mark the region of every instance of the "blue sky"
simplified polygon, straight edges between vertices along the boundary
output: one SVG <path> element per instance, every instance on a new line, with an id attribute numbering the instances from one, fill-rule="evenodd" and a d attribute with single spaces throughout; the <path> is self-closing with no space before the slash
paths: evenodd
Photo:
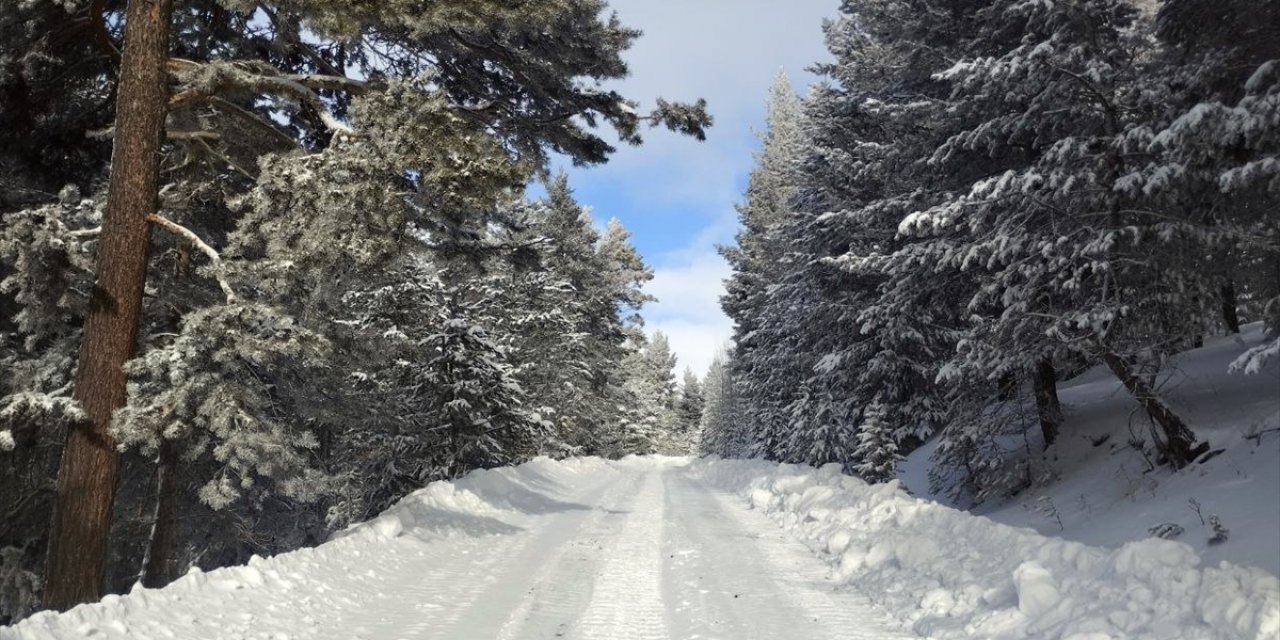
<path id="1" fill-rule="evenodd" d="M 614 86 L 646 107 L 658 96 L 687 102 L 704 96 L 716 121 L 705 143 L 652 129 L 641 148 L 622 147 L 607 165 L 585 169 L 566 168 L 579 201 L 591 208 L 600 223 L 617 216 L 633 234 L 633 242 L 656 273 L 648 291 L 661 300 L 642 311 L 649 329 L 667 333 L 683 367 L 690 366 L 701 377 L 715 352 L 729 341 L 732 325 L 717 306 L 727 268 L 714 246 L 731 242 L 737 227 L 734 205 L 741 197 L 758 143 L 755 132 L 763 127 L 767 91 L 780 69 L 786 71 L 799 90 L 813 81 L 806 68 L 827 58 L 821 27 L 823 18 L 836 16 L 838 0 L 689 0 L 681 2 L 646 0 L 613 0 L 611 4 L 626 25 L 644 30 L 644 35 L 626 55 L 632 76 Z"/>

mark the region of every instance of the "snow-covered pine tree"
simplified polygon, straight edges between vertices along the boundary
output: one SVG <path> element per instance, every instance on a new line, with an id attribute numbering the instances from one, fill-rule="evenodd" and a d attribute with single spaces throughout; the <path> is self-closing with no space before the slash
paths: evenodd
<path id="1" fill-rule="evenodd" d="M 437 332 L 429 336 L 425 346 L 435 355 L 423 365 L 419 378 L 433 389 L 433 399 L 421 421 L 431 435 L 426 451 L 430 467 L 446 477 L 455 477 L 468 470 L 506 465 L 525 461 L 537 453 L 550 427 L 549 423 L 526 407 L 527 399 L 515 376 L 504 349 L 492 341 L 485 330 L 469 321 L 458 302 L 444 306 Z"/>
<path id="2" fill-rule="evenodd" d="M 673 434 L 675 438 L 677 447 L 683 453 L 689 453 L 695 450 L 697 437 L 705 403 L 705 396 L 702 383 L 690 368 L 686 367 L 681 382 L 676 403 L 676 428 Z"/>
<path id="3" fill-rule="evenodd" d="M 126 402 L 124 363 L 135 355 L 141 326 L 151 230 L 149 217 L 158 211 L 161 167 L 160 151 L 168 112 L 167 68 L 173 0 L 160 0 L 154 3 L 129 2 L 126 11 L 124 44 L 118 73 L 119 83 L 113 93 L 117 105 L 109 180 L 100 235 L 92 301 L 86 312 L 78 351 L 72 396 L 84 412 L 84 420 L 69 425 L 61 457 L 46 566 L 44 601 L 50 608 L 63 609 L 99 598 L 105 570 L 111 518 L 120 471 L 119 455 L 110 431 L 113 412 Z"/>
<path id="4" fill-rule="evenodd" d="M 1130 187 L 1180 214 L 1169 231 L 1185 238 L 1204 258 L 1186 266 L 1211 281 L 1205 284 L 1221 310 L 1216 323 L 1232 333 L 1247 319 L 1265 319 L 1272 340 L 1243 355 L 1234 367 L 1256 371 L 1266 359 L 1280 353 L 1280 251 L 1275 240 L 1280 237 L 1280 220 L 1266 203 L 1280 194 L 1276 159 L 1280 153 L 1274 125 L 1280 117 L 1280 71 L 1280 7 L 1241 1 L 1167 0 L 1159 10 L 1156 33 L 1163 45 L 1151 75 L 1158 80 L 1154 122 L 1131 137 L 1147 144 L 1151 160 L 1127 177 Z"/>
<path id="5" fill-rule="evenodd" d="M 702 455 L 716 455 L 727 458 L 740 458 L 746 455 L 750 445 L 747 426 L 740 416 L 740 408 L 732 377 L 732 366 L 725 354 L 719 353 L 713 358 L 703 382 L 705 401 L 700 423 L 700 433 L 697 451 Z"/>
<path id="6" fill-rule="evenodd" d="M 685 367 L 679 391 L 678 408 L 679 419 L 682 431 L 696 431 L 705 403 L 705 396 L 702 382 L 693 372 L 691 368 Z"/>
<path id="7" fill-rule="evenodd" d="M 627 373 L 625 385 L 635 399 L 637 416 L 631 420 L 632 428 L 641 430 L 651 438 L 658 453 L 669 454 L 679 454 L 681 445 L 677 435 L 679 428 L 676 410 L 677 390 L 674 369 L 677 356 L 671 351 L 668 339 L 662 331 L 656 331 L 648 338 L 636 333 L 631 340 L 638 348 L 623 361 Z"/>
<path id="8" fill-rule="evenodd" d="M 199 501 L 213 510 L 222 510 L 248 495 L 257 500 L 268 493 L 305 503 L 326 495 L 328 480 L 314 464 L 313 453 L 320 443 L 291 404 L 299 379 L 306 379 L 309 370 L 324 367 L 329 343 L 275 309 L 255 304 L 235 304 L 206 308 L 185 316 L 179 333 L 126 365 L 132 401 L 114 414 L 111 433 L 122 448 L 135 447 L 158 459 L 158 504 L 142 582 L 156 588 L 177 577 L 174 558 L 178 531 L 180 486 L 197 478 Z"/>
<path id="9" fill-rule="evenodd" d="M 963 8 L 942 2 L 913 5 L 853 1 L 842 6 L 843 18 L 827 25 L 828 42 L 835 59 L 819 67 L 827 80 L 810 92 L 805 113 L 810 143 L 794 222 L 786 229 L 795 260 L 795 289 L 811 291 L 801 325 L 814 366 L 792 411 L 791 458 L 814 463 L 839 462 L 852 469 L 861 412 L 877 398 L 884 398 L 880 419 L 895 428 L 894 439 L 918 442 L 941 424 L 941 394 L 935 382 L 941 354 L 951 347 L 961 323 L 954 310 L 968 285 L 962 278 L 935 270 L 936 258 L 928 255 L 941 244 L 900 235 L 899 222 L 913 209 L 935 203 L 960 177 L 941 175 L 922 161 L 944 137 L 948 119 L 945 87 L 934 78 L 965 28 Z"/>
<path id="10" fill-rule="evenodd" d="M 858 443 L 855 454 L 857 461 L 854 469 L 858 475 L 868 482 L 877 483 L 890 481 L 897 477 L 897 465 L 903 459 L 899 453 L 894 427 L 882 420 L 883 410 L 878 404 L 874 403 L 863 411 L 862 421 L 858 429 Z"/>
<path id="11" fill-rule="evenodd" d="M 1194 314 L 1180 313 L 1190 287 L 1178 266 L 1178 252 L 1161 250 L 1162 213 L 1149 211 L 1123 188 L 1129 154 L 1124 134 L 1141 116 L 1133 93 L 1146 42 L 1134 7 L 1118 0 L 1048 5 L 998 1 L 980 10 L 970 53 L 940 77 L 953 83 L 954 112 L 964 125 L 936 154 L 933 162 L 950 163 L 958 152 L 981 151 L 1007 163 L 1004 171 L 974 183 L 968 193 L 905 219 L 904 233 L 937 232 L 959 225 L 970 238 L 947 254 L 950 265 L 979 275 L 979 287 L 968 308 L 981 320 L 963 343 L 959 365 L 995 373 L 1025 366 L 1028 353 L 1038 360 L 1067 347 L 1079 358 L 1109 366 L 1155 423 L 1153 437 L 1173 467 L 1182 467 L 1201 451 L 1194 433 L 1156 394 L 1147 381 L 1166 355 L 1186 343 Z M 1003 42 L 1001 34 L 1026 34 Z"/>
<path id="12" fill-rule="evenodd" d="M 793 217 L 803 155 L 807 147 L 802 104 L 785 73 L 777 75 L 768 99 L 765 131 L 760 133 L 761 144 L 743 202 L 737 207 L 741 226 L 735 245 L 721 249 L 732 270 L 721 305 L 734 324 L 735 355 L 731 361 L 734 383 L 741 391 L 738 401 L 743 427 L 753 430 L 750 440 L 754 455 L 780 459 L 789 439 L 791 418 L 788 406 L 794 401 L 796 387 L 808 376 L 813 363 L 810 350 L 801 347 L 808 335 L 799 316 L 806 312 L 813 294 L 809 284 L 796 276 L 809 260 L 789 244 L 788 231 L 796 229 Z"/>
<path id="13" fill-rule="evenodd" d="M 606 244 L 595 229 L 589 212 L 576 203 L 563 175 L 549 184 L 547 198 L 513 241 L 537 258 L 530 274 L 537 286 L 524 288 L 529 294 L 521 304 L 529 308 L 511 334 L 518 343 L 523 378 L 531 396 L 552 408 L 565 453 L 599 455 L 612 430 L 617 429 L 625 415 L 617 409 L 622 400 L 623 362 L 628 329 L 638 321 L 633 316 L 646 299 L 639 288 L 651 276 L 620 231 L 614 231 Z M 555 323 L 529 321 L 538 318 L 556 317 Z"/>

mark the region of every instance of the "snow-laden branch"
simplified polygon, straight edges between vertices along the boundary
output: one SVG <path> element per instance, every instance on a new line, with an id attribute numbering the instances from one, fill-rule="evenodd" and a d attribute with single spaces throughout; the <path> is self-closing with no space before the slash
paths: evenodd
<path id="1" fill-rule="evenodd" d="M 98 236 L 102 230 L 101 226 L 93 227 L 93 228 L 74 230 L 68 233 L 73 237 L 80 238 Z"/>
<path id="2" fill-rule="evenodd" d="M 183 226 L 157 214 L 151 214 L 147 216 L 147 220 L 174 235 L 185 239 L 209 258 L 212 264 L 214 276 L 223 292 L 228 303 L 236 302 L 236 295 L 226 278 L 225 268 L 219 253 L 205 242 L 195 233 Z"/>
<path id="3" fill-rule="evenodd" d="M 171 110 L 191 103 L 209 101 L 229 88 L 245 89 L 271 95 L 288 97 L 296 100 L 315 111 L 326 128 L 338 134 L 349 135 L 354 133 L 350 127 L 333 115 L 329 108 L 316 92 L 320 90 L 330 90 L 358 94 L 368 90 L 368 83 L 342 76 L 318 74 L 282 74 L 272 67 L 261 65 L 250 66 L 233 62 L 223 62 L 203 64 L 181 59 L 170 59 L 169 66 L 171 71 L 184 77 L 193 85 L 171 97 L 169 103 Z"/>
<path id="4" fill-rule="evenodd" d="M 335 133 L 349 135 L 355 133 L 350 127 L 336 118 L 316 93 L 301 82 L 286 76 L 259 76 L 257 84 L 262 87 L 276 89 L 275 93 L 292 95 L 313 109 L 326 127 Z"/>

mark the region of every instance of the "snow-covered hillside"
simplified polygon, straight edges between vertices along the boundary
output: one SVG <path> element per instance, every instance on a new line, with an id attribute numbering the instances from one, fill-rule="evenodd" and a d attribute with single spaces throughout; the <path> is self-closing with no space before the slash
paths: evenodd
<path id="1" fill-rule="evenodd" d="M 1280 362 L 1274 361 L 1256 375 L 1229 374 L 1229 364 L 1247 348 L 1262 342 L 1261 326 L 1255 322 L 1239 336 L 1210 339 L 1203 348 L 1183 353 L 1165 372 L 1160 390 L 1218 454 L 1177 473 L 1163 466 L 1153 468 L 1144 454 L 1129 444 L 1132 432 L 1145 439 L 1148 420 L 1110 372 L 1098 367 L 1062 384 L 1060 393 L 1067 419 L 1060 440 L 1037 465 L 1048 473 L 1049 481 L 1007 501 L 980 505 L 974 511 L 1002 523 L 1035 529 L 1043 534 L 1111 548 L 1152 536 L 1149 529 L 1168 524 L 1183 529 L 1176 539 L 1191 546 L 1208 565 L 1224 561 L 1280 572 Z M 934 447 L 932 442 L 911 454 L 902 467 L 901 480 L 915 494 L 946 502 L 947 490 L 932 491 L 927 475 Z M 1211 545 L 1213 516 L 1229 533 L 1225 542 Z M 1010 444 L 1010 456 L 1020 456 L 1021 441 Z"/>
<path id="2" fill-rule="evenodd" d="M 0 632 L 0 640 L 197 638 L 251 640 L 430 638 L 772 639 L 1047 638 L 1254 639 L 1280 635 L 1280 579 L 1262 570 L 1230 566 L 1202 568 L 1193 549 L 1175 541 L 1149 540 L 1111 551 L 1045 537 L 909 496 L 894 483 L 874 487 L 837 471 L 751 461 L 632 458 L 615 463 L 592 458 L 556 462 L 543 458 L 518 467 L 475 472 L 458 481 L 431 483 L 372 521 L 350 528 L 322 546 L 206 573 L 195 572 L 160 590 L 139 589 L 61 614 L 40 613 Z"/>

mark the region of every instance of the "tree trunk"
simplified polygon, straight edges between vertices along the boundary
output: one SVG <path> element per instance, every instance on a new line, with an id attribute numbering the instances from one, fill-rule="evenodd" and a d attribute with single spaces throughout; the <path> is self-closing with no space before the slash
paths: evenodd
<path id="1" fill-rule="evenodd" d="M 177 447 L 172 440 L 162 439 L 159 452 L 157 474 L 157 498 L 155 518 L 143 568 L 142 585 L 148 588 L 161 588 L 174 579 L 174 557 L 177 539 L 178 486 Z"/>
<path id="2" fill-rule="evenodd" d="M 1185 467 L 1208 448 L 1207 443 L 1198 444 L 1194 433 L 1184 421 L 1157 397 L 1152 387 L 1138 375 L 1132 371 L 1129 364 L 1120 356 L 1107 351 L 1103 356 L 1104 363 L 1109 367 L 1130 393 L 1159 427 L 1162 433 L 1156 439 L 1156 445 L 1166 458 L 1170 465 L 1177 469 Z"/>
<path id="3" fill-rule="evenodd" d="M 159 156 L 168 102 L 166 67 L 173 0 L 130 0 L 127 11 L 125 45 L 121 68 L 110 184 L 100 244 L 97 272 L 79 355 L 74 394 L 86 413 L 87 420 L 69 430 L 58 477 L 46 570 L 45 605 L 58 610 L 101 598 L 113 500 L 119 473 L 119 456 L 109 428 L 112 413 L 126 402 L 125 377 L 121 366 L 134 355 L 139 328 L 151 230 L 145 216 L 156 211 L 159 176 Z"/>
<path id="4" fill-rule="evenodd" d="M 1017 397 L 1019 389 L 1019 382 L 1014 372 L 1008 372 L 1001 376 L 998 382 L 998 390 L 997 399 L 1000 401 L 1010 401 Z"/>
<path id="5" fill-rule="evenodd" d="M 1221 308 L 1224 323 L 1229 334 L 1239 334 L 1241 330 L 1237 307 L 1237 297 L 1233 279 L 1228 281 L 1222 285 L 1220 292 Z"/>
<path id="6" fill-rule="evenodd" d="M 1034 392 L 1039 420 L 1043 436 L 1045 450 L 1054 444 L 1059 433 L 1063 417 L 1061 406 L 1056 388 L 1057 378 L 1052 356 L 1046 356 L 1037 362 L 1033 375 Z"/>

